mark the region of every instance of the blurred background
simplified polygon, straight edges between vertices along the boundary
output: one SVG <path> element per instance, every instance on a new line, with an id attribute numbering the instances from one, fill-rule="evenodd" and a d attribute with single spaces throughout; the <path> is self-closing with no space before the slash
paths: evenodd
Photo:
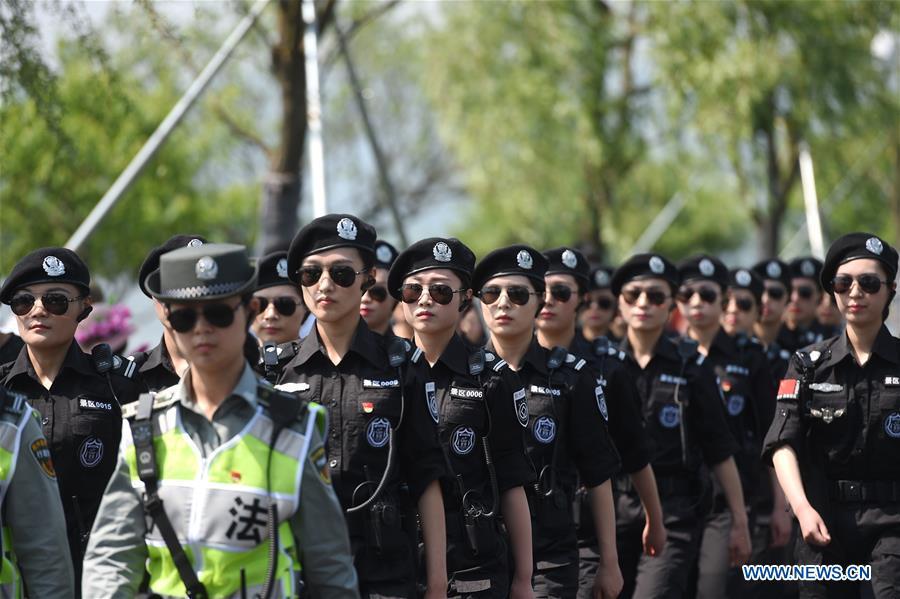
<path id="1" fill-rule="evenodd" d="M 457 235 L 478 253 L 519 240 L 541 248 L 574 244 L 595 260 L 614 264 L 636 251 L 653 249 L 676 260 L 701 251 L 717 253 L 732 267 L 770 256 L 793 257 L 811 253 L 798 158 L 806 150 L 812 162 L 824 243 L 853 230 L 871 231 L 896 244 L 900 238 L 900 2 L 816 2 L 398 1 L 315 0 L 327 211 L 353 212 L 376 225 L 380 236 L 400 247 L 429 235 Z M 95 2 L 0 0 L 0 277 L 35 247 L 65 244 L 254 4 L 245 1 Z M 159 330 L 146 299 L 135 290 L 137 270 L 149 250 L 175 233 L 196 233 L 214 241 L 242 242 L 261 252 L 285 246 L 313 212 L 308 158 L 307 77 L 300 1 L 273 0 L 169 138 L 79 249 L 110 303 L 128 304 L 137 328 L 131 346 L 158 339 Z"/>

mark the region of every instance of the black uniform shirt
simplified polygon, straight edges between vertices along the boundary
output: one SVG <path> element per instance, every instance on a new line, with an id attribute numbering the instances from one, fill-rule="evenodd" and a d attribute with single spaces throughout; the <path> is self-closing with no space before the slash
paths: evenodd
<path id="1" fill-rule="evenodd" d="M 817 350 L 821 355 L 808 388 L 804 390 L 798 357 L 794 356 L 785 378 L 779 385 L 775 417 L 766 437 L 763 455 L 768 463 L 776 449 L 789 443 L 798 454 L 801 464 L 805 460 L 822 460 L 826 477 L 832 480 L 900 480 L 900 339 L 893 337 L 883 325 L 875 341 L 869 360 L 861 367 L 856 360 L 846 333 L 807 349 L 812 355 Z"/>
<path id="2" fill-rule="evenodd" d="M 0 348 L 0 366 L 15 360 L 24 346 L 24 343 L 21 338 L 11 333 L 10 335 Z"/>
<path id="3" fill-rule="evenodd" d="M 625 354 L 614 345 L 614 341 L 609 339 L 607 343 L 587 341 L 583 336 L 577 334 L 568 350 L 579 357 L 586 359 L 598 382 L 603 386 L 609 414 L 608 430 L 621 457 L 621 471 L 627 474 L 639 471 L 649 463 L 649 449 L 643 421 L 641 400 L 634 382 L 629 376 L 624 367 Z"/>
<path id="4" fill-rule="evenodd" d="M 650 445 L 651 463 L 657 476 L 688 476 L 696 474 L 702 458 L 710 467 L 719 463 L 736 453 L 737 445 L 727 426 L 724 410 L 714 374 L 704 362 L 704 357 L 696 352 L 685 361 L 680 357 L 678 343 L 662 335 L 659 340 L 653 356 L 644 369 L 633 359 L 626 360 L 625 365 L 627 371 L 636 384 L 643 403 L 644 419 Z M 680 434 L 680 419 L 679 408 L 675 398 L 677 388 L 680 402 L 684 403 L 688 464 L 683 464 Z M 631 349 L 626 338 L 619 347 L 630 356 Z"/>
<path id="5" fill-rule="evenodd" d="M 765 348 L 765 352 L 773 379 L 776 388 L 778 383 L 784 376 L 787 370 L 791 356 L 791 352 L 780 345 L 777 340 L 771 343 Z"/>
<path id="6" fill-rule="evenodd" d="M 797 350 L 805 347 L 814 343 L 818 343 L 825 339 L 823 327 L 816 321 L 808 328 L 799 327 L 796 329 L 789 329 L 786 325 L 782 325 L 775 340 L 780 347 L 792 353 Z"/>
<path id="7" fill-rule="evenodd" d="M 492 499 L 490 480 L 485 460 L 483 437 L 487 437 L 500 493 L 512 488 L 529 484 L 535 480 L 534 470 L 525 452 L 523 430 L 528 423 L 527 402 L 524 389 L 517 375 L 495 354 L 485 351 L 484 369 L 480 375 L 470 374 L 469 361 L 471 355 L 484 349 L 468 347 L 458 335 L 454 335 L 438 361 L 431 368 L 419 349 L 414 350 L 411 360 L 418 387 L 424 390 L 426 398 L 438 415 L 438 427 L 441 444 L 451 471 L 451 477 L 444 488 L 445 510 L 457 512 L 461 509 L 460 486 L 463 492 L 473 491 L 488 505 Z"/>
<path id="8" fill-rule="evenodd" d="M 179 377 L 175 370 L 165 344 L 165 340 L 161 339 L 158 345 L 150 350 L 134 354 L 132 358 L 138 366 L 138 377 L 139 383 L 145 391 L 152 392 L 160 391 L 179 383 Z"/>
<path id="9" fill-rule="evenodd" d="M 0 370 L 3 385 L 28 397 L 32 406 L 40 413 L 43 433 L 49 445 L 58 480 L 60 494 L 66 517 L 67 533 L 77 575 L 80 571 L 81 558 L 86 540 L 108 481 L 116 465 L 122 424 L 120 404 L 136 400 L 140 390 L 133 381 L 114 373 L 107 377 L 98 373 L 90 355 L 83 352 L 73 339 L 62 365 L 49 390 L 42 387 L 25 348 L 21 350 L 16 360 L 3 366 Z M 111 386 L 119 401 L 112 397 Z"/>
<path id="10" fill-rule="evenodd" d="M 337 366 L 331 362 L 316 330 L 301 341 L 297 355 L 285 366 L 278 384 L 287 390 L 297 392 L 303 397 L 320 403 L 328 412 L 328 436 L 326 440 L 326 450 L 334 488 L 345 509 L 361 503 L 371 494 L 387 466 L 390 429 L 399 425 L 395 442 L 397 455 L 394 482 L 407 482 L 414 503 L 429 484 L 445 474 L 445 462 L 437 440 L 436 430 L 422 392 L 409 387 L 408 378 L 390 366 L 383 339 L 370 331 L 361 318 L 348 351 Z M 405 401 L 401 402 L 401 385 L 407 385 L 403 390 Z M 403 403 L 403 422 L 399 423 L 401 411 Z"/>

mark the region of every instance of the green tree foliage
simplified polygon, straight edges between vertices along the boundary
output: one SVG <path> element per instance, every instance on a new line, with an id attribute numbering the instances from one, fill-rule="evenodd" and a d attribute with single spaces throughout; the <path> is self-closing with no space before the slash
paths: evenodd
<path id="1" fill-rule="evenodd" d="M 0 177 L 0 272 L 7 272 L 22 255 L 37 247 L 64 243 L 120 173 L 181 95 L 185 85 L 183 67 L 160 49 L 156 41 L 139 34 L 139 24 L 130 21 L 127 13 L 116 12 L 110 16 L 110 28 L 123 34 L 118 40 L 105 39 L 103 43 L 120 44 L 108 62 L 98 61 L 82 42 L 62 40 L 58 52 L 59 67 L 55 79 L 56 124 L 42 117 L 41 101 L 29 95 L 25 86 L 10 95 L 0 108 L 0 145 L 3 155 Z M 206 111 L 194 109 L 96 231 L 82 253 L 95 273 L 110 276 L 135 272 L 149 248 L 178 232 L 194 232 L 221 240 L 250 243 L 255 235 L 256 193 L 237 182 L 234 154 L 235 144 L 226 127 Z"/>

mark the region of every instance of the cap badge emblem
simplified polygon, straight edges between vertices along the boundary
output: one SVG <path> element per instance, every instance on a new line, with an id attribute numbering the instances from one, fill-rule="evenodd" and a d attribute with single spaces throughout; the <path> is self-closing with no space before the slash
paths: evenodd
<path id="1" fill-rule="evenodd" d="M 384 244 L 380 244 L 376 250 L 376 258 L 380 263 L 387 264 L 391 264 L 393 256 L 391 251 L 389 247 Z"/>
<path id="2" fill-rule="evenodd" d="M 276 265 L 276 272 L 278 277 L 283 278 L 287 278 L 288 273 L 287 272 L 287 258 L 280 258 Z"/>
<path id="3" fill-rule="evenodd" d="M 570 269 L 574 269 L 577 265 L 577 258 L 575 254 L 571 250 L 567 249 L 562 252 L 561 259 L 563 265 Z"/>
<path id="4" fill-rule="evenodd" d="M 652 256 L 649 260 L 648 264 L 650 269 L 652 273 L 657 274 L 663 274 L 665 270 L 665 265 L 661 258 L 657 256 Z"/>
<path id="5" fill-rule="evenodd" d="M 715 273 L 715 266 L 708 258 L 704 258 L 700 260 L 698 267 L 701 274 L 706 277 L 712 277 Z"/>
<path id="6" fill-rule="evenodd" d="M 804 276 L 809 277 L 813 277 L 815 274 L 815 267 L 813 263 L 808 260 L 804 260 L 801 264 L 801 272 Z"/>
<path id="7" fill-rule="evenodd" d="M 446 263 L 451 261 L 452 257 L 452 251 L 448 244 L 442 241 L 434 245 L 433 252 L 433 256 L 436 261 Z"/>
<path id="8" fill-rule="evenodd" d="M 870 237 L 866 242 L 865 246 L 868 251 L 876 255 L 881 255 L 884 249 L 881 240 L 875 237 Z"/>
<path id="9" fill-rule="evenodd" d="M 595 272 L 594 279 L 595 282 L 598 287 L 604 287 L 609 285 L 609 275 L 603 270 L 599 270 Z"/>
<path id="10" fill-rule="evenodd" d="M 737 284 L 743 287 L 747 287 L 751 284 L 752 278 L 749 272 L 745 270 L 738 270 L 735 276 L 735 280 Z"/>
<path id="11" fill-rule="evenodd" d="M 205 281 L 214 280 L 218 274 L 218 265 L 212 257 L 208 256 L 204 256 L 198 260 L 195 266 L 195 274 L 197 279 Z"/>
<path id="12" fill-rule="evenodd" d="M 42 265 L 43 269 L 48 276 L 57 277 L 65 274 L 65 265 L 60 259 L 54 256 L 48 256 L 44 258 Z"/>
<path id="13" fill-rule="evenodd" d="M 766 269 L 766 273 L 769 277 L 773 279 L 777 279 L 781 277 L 782 270 L 779 264 L 776 261 L 772 261 L 767 264 Z"/>
<path id="14" fill-rule="evenodd" d="M 533 259 L 529 252 L 525 250 L 520 250 L 516 257 L 517 264 L 520 268 L 524 269 L 529 270 L 533 267 Z"/>
<path id="15" fill-rule="evenodd" d="M 356 239 L 358 231 L 354 222 L 349 218 L 344 217 L 337 223 L 337 233 L 340 238 L 351 241 Z"/>
<path id="16" fill-rule="evenodd" d="M 195 238 L 193 239 L 192 239 L 188 242 L 186 247 L 198 247 L 204 244 L 203 243 L 200 239 Z"/>

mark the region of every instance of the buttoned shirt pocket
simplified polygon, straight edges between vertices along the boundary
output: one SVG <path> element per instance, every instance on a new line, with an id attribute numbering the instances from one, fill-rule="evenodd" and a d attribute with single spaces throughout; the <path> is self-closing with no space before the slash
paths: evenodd
<path id="1" fill-rule="evenodd" d="M 880 420 L 878 429 L 873 433 L 879 445 L 886 449 L 893 458 L 897 458 L 900 451 L 900 386 L 885 386 L 881 392 L 879 404 L 880 412 Z"/>
<path id="2" fill-rule="evenodd" d="M 814 391 L 809 394 L 808 404 L 804 410 L 813 434 L 818 442 L 826 446 L 832 447 L 845 440 L 850 422 L 848 415 L 848 404 L 846 392 L 842 390 L 835 392 L 826 392 Z"/>

